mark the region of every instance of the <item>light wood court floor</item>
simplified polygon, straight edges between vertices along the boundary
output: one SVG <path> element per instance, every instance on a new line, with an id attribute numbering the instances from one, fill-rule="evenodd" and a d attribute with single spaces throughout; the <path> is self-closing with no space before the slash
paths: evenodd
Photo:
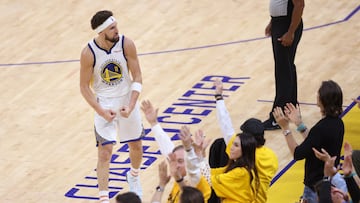
<path id="1" fill-rule="evenodd" d="M 233 125 L 237 129 L 244 120 L 250 117 L 266 119 L 271 107 L 274 94 L 274 72 L 270 38 L 264 38 L 264 30 L 269 20 L 268 1 L 252 1 L 230 0 L 215 1 L 195 0 L 165 1 L 127 0 L 117 1 L 1 0 L 0 9 L 1 38 L 0 49 L 0 116 L 0 202 L 62 202 L 96 202 L 89 199 L 97 196 L 95 175 L 96 151 L 93 133 L 93 112 L 79 93 L 79 61 L 80 51 L 95 34 L 90 28 L 90 18 L 98 10 L 111 9 L 118 20 L 119 30 L 136 42 L 143 74 L 144 88 L 140 99 L 150 99 L 160 110 L 160 116 L 164 117 L 162 127 L 179 130 L 180 122 L 189 122 L 190 116 L 164 112 L 171 107 L 178 112 L 191 108 L 197 115 L 190 126 L 192 130 L 203 129 L 208 137 L 215 138 L 220 136 L 212 103 L 205 107 L 176 105 L 186 100 L 213 100 L 208 94 L 213 94 L 212 90 L 193 88 L 198 84 L 211 88 L 212 76 L 243 77 L 241 86 L 233 91 L 227 91 L 226 103 L 233 119 Z M 351 98 L 359 96 L 360 72 L 360 21 L 359 4 L 358 0 L 337 1 L 320 0 L 306 2 L 304 17 L 305 30 L 296 55 L 298 78 L 299 101 L 303 103 L 302 108 L 304 120 L 310 127 L 320 118 L 319 109 L 315 106 L 316 92 L 322 80 L 332 79 L 339 83 L 344 91 L 344 105 L 351 104 Z M 157 151 L 156 142 L 145 139 L 144 146 L 148 146 L 141 178 L 144 189 L 144 200 L 149 200 L 157 183 L 157 166 L 162 156 L 149 153 Z M 292 158 L 280 131 L 266 132 L 267 144 L 278 154 L 281 170 Z M 122 168 L 126 168 L 127 153 L 114 152 L 117 163 L 112 164 L 112 191 L 127 191 L 128 187 L 121 174 Z M 191 90 L 204 95 L 183 96 Z M 125 150 L 118 143 L 114 150 Z M 228 88 L 238 84 L 226 83 L 224 87 Z M 144 122 L 144 128 L 150 127 Z"/>

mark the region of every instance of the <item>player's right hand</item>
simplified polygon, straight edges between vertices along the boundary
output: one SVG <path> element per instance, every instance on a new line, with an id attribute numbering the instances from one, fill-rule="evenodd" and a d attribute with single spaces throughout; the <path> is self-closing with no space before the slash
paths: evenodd
<path id="1" fill-rule="evenodd" d="M 102 114 L 101 116 L 107 121 L 110 122 L 114 121 L 113 120 L 116 116 L 116 112 L 110 109 L 105 109 Z"/>

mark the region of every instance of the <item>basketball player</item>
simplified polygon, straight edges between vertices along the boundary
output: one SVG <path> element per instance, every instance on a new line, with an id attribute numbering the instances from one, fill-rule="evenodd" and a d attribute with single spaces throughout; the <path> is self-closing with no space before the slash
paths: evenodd
<path id="1" fill-rule="evenodd" d="M 96 13 L 91 20 L 91 27 L 98 35 L 92 40 L 87 45 L 82 51 L 80 62 L 80 89 L 82 95 L 88 103 L 95 111 L 94 123 L 96 142 L 98 149 L 97 173 L 100 201 L 103 203 L 109 203 L 109 197 L 108 184 L 110 159 L 112 154 L 113 146 L 116 142 L 118 134 L 121 143 L 127 143 L 130 149 L 131 168 L 126 175 L 131 191 L 136 193 L 140 198 L 142 195 L 142 190 L 139 178 L 139 170 L 142 160 L 142 144 L 141 139 L 144 134 L 142 125 L 139 105 L 137 101 L 142 88 L 142 77 L 135 45 L 132 40 L 120 34 L 117 27 L 117 23 L 111 11 L 104 10 Z"/>

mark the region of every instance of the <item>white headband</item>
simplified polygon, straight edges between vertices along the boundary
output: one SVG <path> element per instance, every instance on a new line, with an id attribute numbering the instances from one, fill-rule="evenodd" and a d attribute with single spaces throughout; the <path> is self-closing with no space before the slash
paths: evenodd
<path id="1" fill-rule="evenodd" d="M 112 16 L 111 16 L 106 20 L 94 30 L 98 33 L 99 33 L 103 31 L 105 29 L 110 25 L 115 22 L 116 22 L 116 19 Z"/>

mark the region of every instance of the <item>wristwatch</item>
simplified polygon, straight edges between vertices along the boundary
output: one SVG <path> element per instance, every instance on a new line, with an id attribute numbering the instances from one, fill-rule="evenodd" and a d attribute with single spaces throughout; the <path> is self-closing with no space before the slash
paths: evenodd
<path id="1" fill-rule="evenodd" d="M 286 130 L 284 130 L 283 133 L 285 137 L 289 135 L 290 133 L 291 135 L 291 131 L 288 129 Z"/>
<path id="2" fill-rule="evenodd" d="M 324 176 L 323 179 L 323 181 L 331 181 L 331 177 L 329 176 Z"/>
<path id="3" fill-rule="evenodd" d="M 157 186 L 156 189 L 157 192 L 163 192 L 164 190 L 164 188 L 160 186 Z"/>

